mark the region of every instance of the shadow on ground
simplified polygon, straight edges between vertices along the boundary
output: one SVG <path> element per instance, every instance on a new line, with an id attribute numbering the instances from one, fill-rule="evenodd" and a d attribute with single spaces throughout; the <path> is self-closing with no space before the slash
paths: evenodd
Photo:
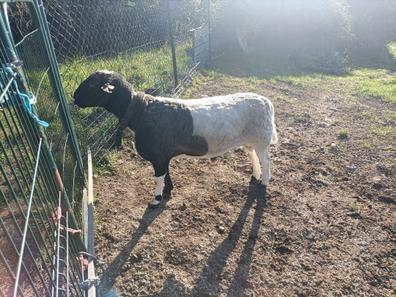
<path id="1" fill-rule="evenodd" d="M 242 231 L 247 220 L 249 212 L 256 202 L 255 212 L 248 239 L 241 254 L 229 288 L 227 296 L 243 296 L 244 291 L 249 275 L 253 252 L 259 232 L 261 221 L 266 205 L 266 192 L 264 188 L 254 183 L 250 183 L 246 201 L 241 210 L 237 219 L 231 228 L 229 234 L 219 246 L 213 251 L 192 290 L 186 289 L 184 285 L 176 280 L 174 277 L 169 277 L 164 283 L 162 291 L 151 296 L 156 297 L 177 296 L 218 296 L 221 290 L 222 273 L 227 263 L 229 257 L 235 248 L 242 233 Z"/>
<path id="2" fill-rule="evenodd" d="M 149 205 L 146 209 L 143 215 L 138 228 L 133 234 L 130 240 L 123 248 L 113 261 L 109 265 L 104 272 L 98 289 L 100 293 L 99 295 L 105 293 L 112 288 L 124 265 L 127 261 L 134 248 L 139 242 L 142 237 L 146 232 L 148 228 L 161 214 L 165 210 L 167 201 L 165 200 L 163 206 L 158 208 L 153 209 Z"/>

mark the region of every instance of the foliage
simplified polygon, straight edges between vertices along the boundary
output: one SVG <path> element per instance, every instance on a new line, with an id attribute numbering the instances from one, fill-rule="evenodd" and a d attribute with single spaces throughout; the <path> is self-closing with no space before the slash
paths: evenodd
<path id="1" fill-rule="evenodd" d="M 338 73 L 347 72 L 348 66 L 381 67 L 392 66 L 386 47 L 389 42 L 396 39 L 396 2 L 392 0 L 375 1 L 357 0 L 319 0 L 315 1 L 291 0 L 274 1 L 268 0 L 235 1 L 225 0 L 216 0 L 214 4 L 213 38 L 214 48 L 220 55 L 226 48 L 227 54 L 231 48 L 235 52 L 244 54 L 269 63 L 280 61 L 296 67 L 331 73 Z"/>

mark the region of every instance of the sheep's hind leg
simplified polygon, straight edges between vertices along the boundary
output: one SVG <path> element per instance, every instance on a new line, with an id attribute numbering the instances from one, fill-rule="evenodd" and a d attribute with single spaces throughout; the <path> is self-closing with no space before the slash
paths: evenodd
<path id="1" fill-rule="evenodd" d="M 251 162 L 252 162 L 253 169 L 251 182 L 255 182 L 253 183 L 259 182 L 260 177 L 260 173 L 261 169 L 259 159 L 256 152 L 253 148 L 249 147 L 245 147 L 245 150 L 247 153 Z"/>
<path id="2" fill-rule="evenodd" d="M 259 147 L 261 148 L 256 148 L 256 151 L 261 163 L 262 167 L 262 184 L 265 186 L 267 186 L 270 179 L 271 178 L 270 173 L 270 159 L 268 149 L 268 147 Z"/>

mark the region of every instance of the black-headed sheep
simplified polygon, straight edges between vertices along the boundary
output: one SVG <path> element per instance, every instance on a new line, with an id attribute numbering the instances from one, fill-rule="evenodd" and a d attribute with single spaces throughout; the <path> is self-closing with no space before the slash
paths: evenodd
<path id="1" fill-rule="evenodd" d="M 159 205 L 162 200 L 163 195 L 170 195 L 173 187 L 169 173 L 169 163 L 172 158 L 182 155 L 208 158 L 220 155 L 235 148 L 243 146 L 246 150 L 253 164 L 253 177 L 258 180 L 261 174 L 261 183 L 266 186 L 270 178 L 269 145 L 277 142 L 277 134 L 274 121 L 274 109 L 272 103 L 265 97 L 252 93 L 241 93 L 229 95 L 187 100 L 155 97 L 142 93 L 135 93 L 132 85 L 124 79 L 121 75 L 114 72 L 102 70 L 92 74 L 84 81 L 80 85 L 74 93 L 74 103 L 81 108 L 99 106 L 104 108 L 116 116 L 135 132 L 135 141 L 137 152 L 145 159 L 151 162 L 154 168 L 156 184 L 154 199 L 149 203 L 154 206 Z M 260 161 L 262 166 L 262 173 L 260 166 Z"/>

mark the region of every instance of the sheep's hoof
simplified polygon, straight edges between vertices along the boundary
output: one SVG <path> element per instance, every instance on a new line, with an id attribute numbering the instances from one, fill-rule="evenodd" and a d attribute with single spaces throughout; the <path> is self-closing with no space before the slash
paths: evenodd
<path id="1" fill-rule="evenodd" d="M 257 185 L 260 190 L 264 191 L 264 194 L 267 190 L 267 185 L 262 183 L 263 182 L 259 182 Z"/>
<path id="2" fill-rule="evenodd" d="M 163 194 L 163 198 L 166 199 L 170 199 L 171 197 L 171 191 L 165 191 L 164 189 Z"/>
<path id="3" fill-rule="evenodd" d="M 149 206 L 151 208 L 157 208 L 161 203 L 163 199 L 162 195 L 158 195 L 154 197 L 153 200 L 150 201 Z"/>

